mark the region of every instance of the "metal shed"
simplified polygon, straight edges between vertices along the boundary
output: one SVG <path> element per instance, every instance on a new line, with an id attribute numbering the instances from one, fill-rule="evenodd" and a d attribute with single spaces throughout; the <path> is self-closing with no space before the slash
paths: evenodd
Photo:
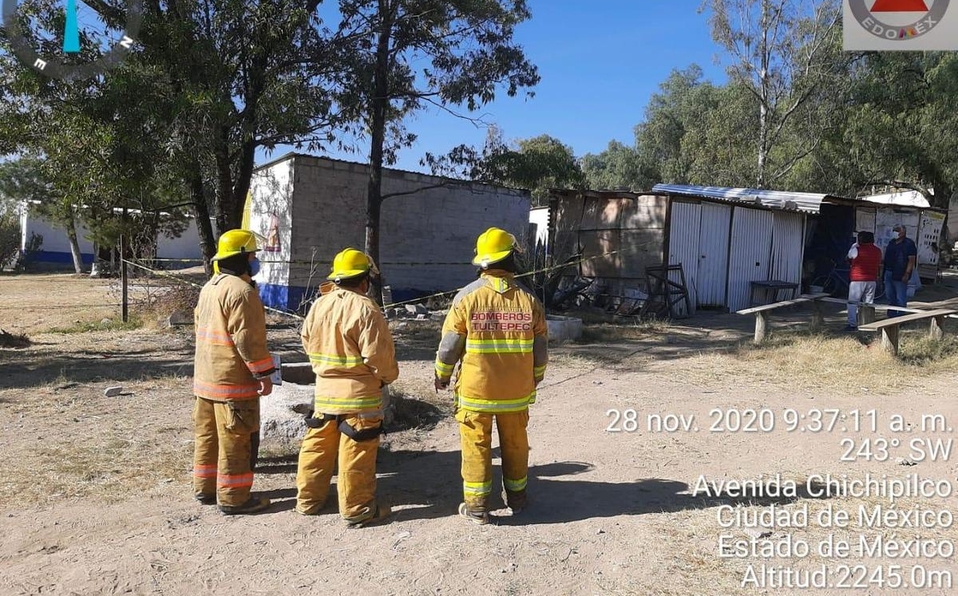
<path id="1" fill-rule="evenodd" d="M 693 312 L 699 308 L 738 310 L 751 304 L 751 282 L 773 280 L 801 284 L 809 215 L 819 214 L 824 204 L 851 205 L 856 201 L 831 195 L 762 190 L 659 184 L 648 193 L 617 191 L 552 191 L 550 233 L 552 254 L 559 258 L 572 247 L 578 247 L 586 261 L 579 266 L 579 275 L 601 279 L 610 294 L 622 296 L 649 292 L 645 274 L 646 267 L 681 264 Z"/>

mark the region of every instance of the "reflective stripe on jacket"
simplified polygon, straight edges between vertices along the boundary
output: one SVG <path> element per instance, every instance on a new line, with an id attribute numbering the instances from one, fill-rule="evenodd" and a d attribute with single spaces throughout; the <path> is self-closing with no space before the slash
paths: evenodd
<path id="1" fill-rule="evenodd" d="M 516 283 L 513 274 L 498 270 L 489 270 L 457 294 L 445 320 L 435 365 L 437 378 L 449 381 L 457 361 L 463 361 L 455 386 L 458 407 L 465 410 L 486 413 L 501 413 L 522 411 L 535 401 L 537 384 L 544 376 L 548 360 L 547 328 L 544 309 L 534 296 Z"/>
<path id="2" fill-rule="evenodd" d="M 301 334 L 302 342 L 316 376 L 315 404 L 314 408 L 317 413 L 334 414 L 350 414 L 382 409 L 382 386 L 395 381 L 399 373 L 393 340 L 386 321 L 378 306 L 370 299 L 352 290 L 337 287 L 328 291 L 313 303 L 304 322 Z"/>
<path id="3" fill-rule="evenodd" d="M 194 395 L 216 401 L 258 398 L 259 383 L 257 379 L 271 374 L 274 370 L 273 360 L 267 348 L 266 336 L 265 309 L 255 288 L 242 278 L 234 275 L 217 274 L 203 287 L 194 313 L 196 341 L 194 380 Z"/>

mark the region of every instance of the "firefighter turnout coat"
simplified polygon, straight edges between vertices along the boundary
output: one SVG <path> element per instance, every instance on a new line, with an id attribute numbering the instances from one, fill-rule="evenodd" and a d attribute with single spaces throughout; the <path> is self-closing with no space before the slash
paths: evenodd
<path id="1" fill-rule="evenodd" d="M 458 293 L 445 320 L 436 361 L 436 375 L 441 381 L 448 382 L 458 361 L 463 361 L 454 387 L 458 408 L 468 411 L 491 414 L 525 411 L 535 401 L 537 385 L 545 373 L 548 357 L 547 328 L 544 309 L 535 296 L 517 284 L 513 274 L 492 268 Z"/>
<path id="2" fill-rule="evenodd" d="M 302 328 L 302 342 L 316 376 L 314 411 L 318 413 L 339 415 L 361 413 L 372 414 L 382 409 L 382 386 L 397 380 L 399 373 L 393 340 L 386 320 L 379 308 L 371 299 L 352 290 L 338 287 L 327 289 L 324 294 L 312 304 Z"/>
<path id="3" fill-rule="evenodd" d="M 218 273 L 202 288 L 195 312 L 196 347 L 194 379 L 194 395 L 213 401 L 245 400 L 259 397 L 259 379 L 270 375 L 274 370 L 273 360 L 267 348 L 265 309 L 255 287 L 239 276 Z"/>

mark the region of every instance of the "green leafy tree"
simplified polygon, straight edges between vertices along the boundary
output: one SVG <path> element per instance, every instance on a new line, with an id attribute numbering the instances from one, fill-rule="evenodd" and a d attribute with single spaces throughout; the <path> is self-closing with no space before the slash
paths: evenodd
<path id="1" fill-rule="evenodd" d="M 420 163 L 429 167 L 434 175 L 447 177 L 453 185 L 458 179 L 530 190 L 535 205 L 546 204 L 551 188 L 585 188 L 586 178 L 571 148 L 549 134 L 516 141 L 511 146 L 504 141 L 502 132 L 497 126 L 490 126 L 482 151 L 467 145 L 457 146 L 444 156 L 427 155 Z"/>
<path id="2" fill-rule="evenodd" d="M 650 176 L 643 166 L 639 153 L 635 148 L 613 140 L 609 144 L 605 150 L 597 154 L 585 154 L 581 160 L 581 167 L 586 179 L 587 188 L 598 190 L 623 189 L 637 191 L 650 189 L 658 180 L 653 180 L 654 176 Z"/>
<path id="3" fill-rule="evenodd" d="M 0 194 L 21 205 L 32 213 L 46 217 L 65 231 L 69 242 L 75 273 L 82 273 L 83 267 L 79 245 L 76 223 L 80 207 L 63 194 L 63 178 L 58 179 L 56 171 L 49 167 L 47 162 L 34 156 L 23 156 L 0 164 Z"/>
<path id="4" fill-rule="evenodd" d="M 699 185 L 714 185 L 730 187 L 751 187 L 756 179 L 756 164 L 754 158 L 755 135 L 750 123 L 755 122 L 755 107 L 750 91 L 733 82 L 720 87 L 710 87 L 706 96 L 709 101 L 701 103 L 701 109 L 689 110 L 688 134 L 683 138 L 682 149 L 689 183 Z"/>
<path id="5" fill-rule="evenodd" d="M 369 178 L 367 192 L 365 250 L 375 260 L 379 261 L 379 225 L 382 199 L 382 172 L 384 166 L 394 161 L 395 150 L 414 141 L 415 137 L 405 126 L 405 117 L 432 104 L 448 111 L 459 105 L 472 112 L 494 99 L 501 88 L 511 97 L 539 82 L 538 70 L 528 61 L 521 47 L 513 41 L 515 27 L 531 16 L 525 0 L 339 0 L 340 23 L 334 37 L 345 63 L 336 104 L 346 118 L 356 123 L 351 131 L 369 139 Z"/>
<path id="6" fill-rule="evenodd" d="M 654 182 L 685 184 L 692 182 L 692 163 L 698 157 L 691 151 L 703 142 L 709 133 L 710 117 L 718 107 L 719 100 L 717 90 L 712 84 L 703 81 L 701 68 L 694 64 L 683 70 L 674 70 L 660 86 L 659 92 L 653 94 L 646 109 L 644 121 L 635 127 L 636 145 L 641 171 Z"/>
<path id="7" fill-rule="evenodd" d="M 571 147 L 548 135 L 519 140 L 513 148 L 508 147 L 502 140 L 498 129 L 493 128 L 487 141 L 483 156 L 470 174 L 470 179 L 506 186 L 531 189 L 534 205 L 541 205 L 547 202 L 550 188 L 585 188 L 585 178 Z"/>
<path id="8" fill-rule="evenodd" d="M 191 197 L 204 251 L 208 258 L 215 252 L 215 239 L 208 219 L 215 217 L 217 234 L 239 227 L 253 172 L 257 148 L 289 144 L 311 148 L 321 147 L 330 139 L 330 98 L 325 80 L 331 73 L 332 63 L 316 10 L 321 0 L 268 0 L 252 3 L 236 0 L 191 0 L 184 3 L 159 3 L 148 6 L 141 35 L 143 47 L 129 64 L 139 87 L 156 89 L 159 100 L 153 111 L 163 116 L 159 133 L 171 159 L 169 172 L 181 180 Z M 103 15 L 108 11 L 103 0 L 91 0 Z"/>
<path id="9" fill-rule="evenodd" d="M 103 145 L 95 153 L 104 157 L 103 171 L 126 169 L 113 184 L 124 200 L 111 206 L 135 202 L 134 198 L 166 195 L 177 203 L 191 202 L 207 258 L 215 252 L 215 239 L 209 216 L 214 215 L 218 232 L 239 227 L 258 148 L 289 144 L 315 148 L 330 140 L 331 121 L 328 79 L 336 68 L 316 10 L 320 0 L 267 0 L 250 4 L 241 0 L 189 0 L 175 3 L 146 3 L 143 23 L 135 51 L 106 77 L 74 83 L 48 81 L 19 65 L 8 54 L 0 63 L 2 79 L 14 81 L 5 97 L 4 128 L 15 132 L 4 151 L 29 151 L 51 158 L 38 141 L 45 127 L 36 114 L 52 115 L 64 105 L 82 106 L 83 116 L 98 127 Z M 62 13 L 48 0 L 26 0 L 18 10 L 22 24 L 42 39 L 55 40 L 57 31 L 62 31 Z M 125 17 L 124 4 L 115 0 L 89 0 L 86 4 L 97 12 L 108 28 L 118 30 Z M 81 31 L 81 59 L 95 58 L 100 49 L 91 31 Z M 74 131 L 52 131 L 51 147 Z M 128 168 L 129 157 L 145 167 L 131 174 Z M 86 177 L 79 175 L 74 185 L 81 186 Z M 107 191 L 101 183 L 97 192 Z M 153 206 L 163 207 L 159 198 Z M 88 163 L 77 159 L 78 166 Z"/>
<path id="10" fill-rule="evenodd" d="M 829 132 L 807 169 L 807 175 L 821 185 L 829 182 L 840 192 L 853 196 L 887 189 L 904 188 L 921 191 L 934 204 L 946 209 L 958 186 L 958 139 L 947 131 L 958 130 L 958 59 L 953 53 L 941 52 L 910 53 L 888 52 L 872 52 L 862 55 L 851 70 L 840 101 L 829 107 L 832 117 L 839 124 Z"/>

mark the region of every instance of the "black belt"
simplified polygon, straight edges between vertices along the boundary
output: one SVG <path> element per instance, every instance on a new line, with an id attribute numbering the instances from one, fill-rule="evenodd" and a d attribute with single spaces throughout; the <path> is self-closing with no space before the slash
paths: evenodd
<path id="1" fill-rule="evenodd" d="M 321 428 L 331 421 L 338 421 L 338 430 L 354 441 L 358 442 L 371 440 L 376 438 L 381 434 L 386 434 L 382 422 L 377 427 L 359 430 L 354 428 L 345 421 L 346 415 L 321 414 L 321 417 L 313 417 L 314 412 L 310 411 L 305 418 L 305 424 L 310 428 Z"/>

